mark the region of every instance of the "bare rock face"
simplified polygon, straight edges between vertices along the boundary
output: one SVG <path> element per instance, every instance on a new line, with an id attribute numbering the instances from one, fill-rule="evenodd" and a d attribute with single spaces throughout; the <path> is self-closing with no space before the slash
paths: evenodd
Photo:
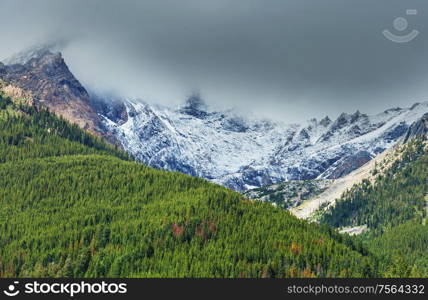
<path id="1" fill-rule="evenodd" d="M 90 93 L 91 97 L 91 105 L 96 111 L 99 114 L 118 124 L 124 124 L 128 119 L 128 115 L 126 107 L 122 100 L 113 96 L 104 95 L 100 95 L 95 93 Z"/>
<path id="2" fill-rule="evenodd" d="M 194 95 L 187 99 L 187 100 L 185 104 L 181 109 L 180 111 L 184 114 L 195 117 L 200 119 L 204 119 L 207 115 L 206 108 L 206 106 L 204 102 L 199 96 L 200 95 Z"/>
<path id="3" fill-rule="evenodd" d="M 405 137 L 404 142 L 406 142 L 410 139 L 414 138 L 415 137 L 422 137 L 426 138 L 428 135 L 428 113 L 427 113 L 422 116 L 422 118 L 413 124 L 412 125 L 407 132 Z"/>
<path id="4" fill-rule="evenodd" d="M 99 136 L 103 135 L 103 131 L 101 119 L 90 104 L 90 98 L 88 93 L 85 89 L 69 70 L 60 53 L 54 53 L 47 49 L 39 48 L 38 49 L 29 51 L 5 61 L 6 64 L 0 65 L 0 78 L 11 85 L 8 86 L 9 94 L 13 97 L 21 97 L 19 90 L 27 96 L 31 96 L 35 106 L 42 107 L 46 107 L 52 112 L 63 117 L 67 120 L 90 132 Z"/>
<path id="5" fill-rule="evenodd" d="M 369 161 L 373 158 L 370 152 L 366 151 L 358 151 L 357 153 L 353 153 L 348 156 L 344 155 L 341 159 L 334 163 L 330 169 L 325 175 L 325 178 L 330 179 L 337 179 L 342 177 L 359 168 Z"/>

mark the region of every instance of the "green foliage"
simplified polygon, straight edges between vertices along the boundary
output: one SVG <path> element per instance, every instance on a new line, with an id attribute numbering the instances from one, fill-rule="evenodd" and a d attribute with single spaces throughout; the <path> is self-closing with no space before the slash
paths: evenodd
<path id="1" fill-rule="evenodd" d="M 152 169 L 132 161 L 122 152 L 112 148 L 101 141 L 47 112 L 8 103 L 0 110 L 0 271 L 0 277 L 258 277 L 377 277 L 377 263 L 362 244 L 323 225 L 310 224 L 268 204 L 246 200 L 239 194 L 201 179 L 180 174 Z"/>
<path id="2" fill-rule="evenodd" d="M 428 277 L 428 254 L 427 250 L 428 242 L 428 228 L 424 225 L 414 222 L 408 222 L 390 229 L 380 236 L 369 239 L 369 248 L 380 257 L 380 264 L 384 267 L 380 271 L 387 277 Z"/>
<path id="3" fill-rule="evenodd" d="M 180 174 L 154 170 L 138 164 L 100 155 L 76 155 L 60 157 L 26 160 L 1 164 L 0 169 L 2 206 L 0 210 L 1 248 L 2 276 L 62 276 L 68 275 L 93 277 L 104 276 L 156 276 L 179 277 L 257 277 L 261 276 L 276 277 L 299 276 L 303 274 L 321 276 L 373 276 L 375 272 L 366 273 L 361 264 L 374 265 L 370 257 L 350 241 L 344 241 L 342 237 L 290 216 L 287 212 L 262 203 L 254 203 L 243 200 L 240 195 L 205 181 Z"/>

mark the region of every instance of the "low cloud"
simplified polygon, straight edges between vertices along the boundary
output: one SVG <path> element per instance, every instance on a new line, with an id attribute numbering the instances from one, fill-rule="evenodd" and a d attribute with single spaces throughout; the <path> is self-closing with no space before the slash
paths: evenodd
<path id="1" fill-rule="evenodd" d="M 292 0 L 288 1 L 272 0 L 203 1 L 193 0 L 122 1 L 78 0 L 71 1 L 45 0 L 38 1 L 4 0 L 0 2 L 0 34 L 1 38 L 0 57 L 4 58 L 28 46 L 41 43 L 59 43 L 71 70 L 89 88 L 168 105 L 176 105 L 197 90 L 211 106 L 240 108 L 266 116 L 291 121 L 327 115 L 334 117 L 341 112 L 359 110 L 371 113 L 395 106 L 409 106 L 412 102 L 428 100 L 428 2 L 420 0 L 362 0 L 357 2 L 353 0 Z M 420 35 L 412 42 L 405 44 L 393 43 L 382 36 L 382 29 L 394 31 L 392 21 L 399 16 L 405 17 L 410 25 L 404 34 L 414 28 L 420 31 Z M 406 16 L 408 8 L 419 10 L 417 15 Z"/>

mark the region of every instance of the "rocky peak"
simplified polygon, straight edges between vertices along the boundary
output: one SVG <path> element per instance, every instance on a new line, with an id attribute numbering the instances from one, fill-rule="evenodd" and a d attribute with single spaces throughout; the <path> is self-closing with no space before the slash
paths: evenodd
<path id="1" fill-rule="evenodd" d="M 92 92 L 90 95 L 91 106 L 94 108 L 97 113 L 102 115 L 117 124 L 121 125 L 127 122 L 128 118 L 128 113 L 124 101 L 118 97 L 116 97 L 105 95 L 101 95 Z M 130 117 L 133 117 L 133 112 L 129 111 Z"/>
<path id="2" fill-rule="evenodd" d="M 364 113 L 363 115 L 358 109 L 354 114 L 351 115 L 350 121 L 351 123 L 355 123 L 357 121 L 361 118 L 364 117 Z"/>
<path id="3" fill-rule="evenodd" d="M 192 95 L 192 96 L 188 98 L 183 106 L 180 110 L 181 113 L 193 116 L 201 119 L 206 117 L 208 115 L 207 110 L 207 106 L 203 100 L 199 95 Z"/>
<path id="4" fill-rule="evenodd" d="M 237 115 L 231 115 L 225 117 L 222 122 L 222 128 L 229 131 L 238 132 L 246 132 L 249 128 L 250 127 L 246 124 L 246 120 L 241 116 Z"/>
<path id="5" fill-rule="evenodd" d="M 310 138 L 310 136 L 307 129 L 303 128 L 305 129 L 302 129 L 299 133 L 299 140 L 309 140 Z"/>
<path id="6" fill-rule="evenodd" d="M 325 127 L 329 126 L 330 125 L 332 121 L 331 120 L 328 116 L 327 116 L 323 118 L 320 122 L 321 125 Z"/>
<path id="7" fill-rule="evenodd" d="M 415 137 L 427 137 L 428 133 L 428 113 L 426 113 L 417 121 L 412 124 L 405 135 L 404 142 L 406 142 L 410 139 L 414 138 Z"/>
<path id="8" fill-rule="evenodd" d="M 418 102 L 417 102 L 413 104 L 410 109 L 413 110 L 420 106 L 422 104 Z"/>
<path id="9" fill-rule="evenodd" d="M 384 113 L 388 113 L 399 112 L 403 110 L 403 109 L 399 107 L 394 107 L 396 108 L 391 108 L 384 111 Z M 413 104 L 412 108 L 414 106 Z"/>
<path id="10" fill-rule="evenodd" d="M 60 52 L 54 52 L 45 47 L 35 47 L 17 54 L 4 61 L 5 64 L 0 69 L 0 79 L 26 92 L 31 93 L 34 105 L 45 107 L 56 114 L 61 116 L 70 121 L 77 124 L 82 128 L 91 132 L 97 135 L 103 135 L 102 120 L 91 105 L 89 95 L 86 90 L 74 76 L 70 71 L 64 60 Z"/>
<path id="11" fill-rule="evenodd" d="M 52 52 L 51 48 L 47 46 L 43 45 L 38 45 L 40 46 L 35 46 L 24 50 L 8 58 L 3 61 L 4 64 L 9 66 L 16 65 L 24 65 L 32 61 L 43 59 L 44 57 L 53 56 L 57 56 L 61 57 L 61 54 L 58 52 Z"/>
<path id="12" fill-rule="evenodd" d="M 331 129 L 334 130 L 340 129 L 347 125 L 349 122 L 352 116 L 346 113 L 342 113 L 333 124 Z"/>

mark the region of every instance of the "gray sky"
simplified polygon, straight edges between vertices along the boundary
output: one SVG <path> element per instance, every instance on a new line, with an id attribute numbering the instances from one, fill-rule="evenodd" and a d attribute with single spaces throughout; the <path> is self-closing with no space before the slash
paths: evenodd
<path id="1" fill-rule="evenodd" d="M 194 91 L 198 91 L 209 104 L 225 108 L 234 107 L 291 122 L 326 115 L 334 116 L 343 111 L 352 112 L 356 110 L 372 113 L 396 106 L 408 106 L 415 102 L 428 100 L 428 1 L 424 0 L 174 0 L 133 1 L 83 0 L 64 1 L 56 0 L 24 1 L 20 0 L 0 0 L 0 59 L 34 44 L 46 42 L 61 43 L 66 61 L 78 79 L 88 88 L 115 92 L 125 96 L 142 98 L 147 101 L 171 105 L 178 104 Z M 421 32 L 417 38 L 406 44 L 392 43 L 381 34 L 385 28 L 395 34 L 405 35 L 415 29 Z M 408 29 L 400 32 L 393 28 L 393 20 L 401 16 L 408 20 Z M 418 15 L 406 15 L 406 9 L 418 9 Z"/>

